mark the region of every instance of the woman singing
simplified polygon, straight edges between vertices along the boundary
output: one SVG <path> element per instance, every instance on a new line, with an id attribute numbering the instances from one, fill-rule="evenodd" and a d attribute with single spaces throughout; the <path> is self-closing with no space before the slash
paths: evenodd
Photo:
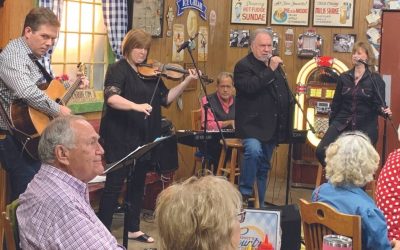
<path id="1" fill-rule="evenodd" d="M 368 44 L 364 42 L 359 42 L 354 45 L 352 52 L 352 62 L 354 66 L 351 70 L 345 72 L 339 76 L 333 100 L 331 106 L 331 111 L 329 121 L 330 126 L 316 149 L 316 154 L 320 163 L 325 167 L 325 151 L 329 144 L 336 140 L 339 135 L 345 131 L 351 131 L 358 130 L 363 132 L 368 135 L 373 145 L 376 144 L 378 137 L 378 115 L 386 116 L 392 114 L 390 109 L 386 107 L 384 102 L 385 92 L 385 83 L 379 74 L 371 71 L 366 66 L 371 63 L 372 58 L 372 53 Z"/>
<path id="2" fill-rule="evenodd" d="M 136 29 L 128 32 L 123 40 L 122 47 L 123 59 L 109 66 L 105 77 L 104 96 L 105 103 L 100 128 L 100 135 L 104 142 L 105 159 L 108 164 L 121 159 L 139 146 L 152 141 L 161 135 L 161 106 L 168 106 L 175 98 L 181 94 L 191 81 L 197 79 L 197 75 L 194 70 L 189 70 L 189 74 L 180 84 L 169 90 L 161 80 L 157 86 L 157 79 L 143 79 L 138 76 L 138 65 L 146 61 L 151 42 L 151 35 L 142 30 Z M 137 161 L 132 176 L 131 203 L 133 208 L 129 211 L 130 219 L 127 238 L 149 243 L 154 242 L 153 238 L 140 231 L 140 213 L 143 199 L 146 174 L 150 158 L 144 156 Z M 109 173 L 107 177 L 103 194 L 100 202 L 99 217 L 106 227 L 110 229 L 113 215 L 124 180 L 128 176 L 129 166 Z M 154 89 L 155 93 L 154 99 L 150 102 Z"/>

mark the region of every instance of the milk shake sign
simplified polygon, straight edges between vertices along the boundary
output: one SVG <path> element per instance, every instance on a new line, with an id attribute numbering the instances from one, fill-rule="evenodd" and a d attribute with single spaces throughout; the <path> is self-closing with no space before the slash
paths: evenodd
<path id="1" fill-rule="evenodd" d="M 231 15 L 231 23 L 250 24 L 267 24 L 267 6 L 268 0 L 232 0 Z"/>

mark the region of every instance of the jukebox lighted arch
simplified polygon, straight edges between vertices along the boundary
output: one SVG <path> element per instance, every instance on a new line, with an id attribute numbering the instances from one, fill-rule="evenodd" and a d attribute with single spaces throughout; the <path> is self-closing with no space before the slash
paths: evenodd
<path id="1" fill-rule="evenodd" d="M 328 127 L 328 116 L 330 109 L 330 104 L 333 98 L 336 86 L 336 79 L 340 73 L 347 71 L 348 67 L 341 61 L 335 58 L 325 56 L 323 57 L 315 57 L 304 65 L 301 69 L 297 77 L 296 98 L 304 112 L 302 112 L 298 106 L 295 107 L 294 124 L 294 128 L 300 130 L 308 129 L 307 137 L 308 141 L 314 146 L 317 146 Z M 304 118 L 305 115 L 315 130 L 315 133 L 309 131 L 310 127 Z"/>

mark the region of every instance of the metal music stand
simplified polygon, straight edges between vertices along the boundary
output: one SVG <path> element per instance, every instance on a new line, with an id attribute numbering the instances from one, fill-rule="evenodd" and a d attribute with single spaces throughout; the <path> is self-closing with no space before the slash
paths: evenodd
<path id="1" fill-rule="evenodd" d="M 126 192 L 124 206 L 124 219 L 123 242 L 123 246 L 128 250 L 128 224 L 131 219 L 129 211 L 132 209 L 130 189 L 131 190 L 133 172 L 135 168 L 136 161 L 149 152 L 164 141 L 173 136 L 172 135 L 168 136 L 162 137 L 157 138 L 152 142 L 138 147 L 133 151 L 128 154 L 120 160 L 116 162 L 106 165 L 106 170 L 102 173 L 105 174 L 115 171 L 124 167 L 129 167 L 129 170 L 126 183 L 127 187 Z"/>

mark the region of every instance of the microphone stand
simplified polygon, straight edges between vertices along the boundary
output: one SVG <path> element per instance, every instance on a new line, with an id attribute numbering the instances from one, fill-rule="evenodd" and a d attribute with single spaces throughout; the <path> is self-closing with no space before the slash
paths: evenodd
<path id="1" fill-rule="evenodd" d="M 205 170 L 210 167 L 209 159 L 207 159 L 208 154 L 207 139 L 208 141 L 207 132 L 208 121 L 207 117 L 208 109 L 210 109 L 215 119 L 216 124 L 218 129 L 218 133 L 219 133 L 223 142 L 223 146 L 224 150 L 227 150 L 226 141 L 222 132 L 222 130 L 219 124 L 213 108 L 209 100 L 206 88 L 204 81 L 200 76 L 200 72 L 198 67 L 195 61 L 193 56 L 191 47 L 187 45 L 187 49 L 197 74 L 199 77 L 201 87 L 205 95 L 207 102 L 204 106 L 205 115 L 205 119 L 203 129 L 203 142 L 204 154 L 202 157 L 202 173 L 205 174 Z"/>
<path id="2" fill-rule="evenodd" d="M 285 205 L 288 205 L 289 194 L 290 186 L 292 162 L 293 144 L 292 139 L 292 135 L 293 133 L 291 128 L 291 132 L 289 135 L 289 141 L 288 145 L 289 145 L 288 151 L 287 166 L 286 186 L 285 199 Z M 291 98 L 292 99 L 293 99 L 295 103 L 304 115 L 304 111 L 300 104 L 293 93 L 289 87 L 288 81 L 286 75 L 280 64 L 277 69 L 284 79 L 285 85 Z M 314 128 L 306 116 L 303 115 L 311 131 L 315 134 L 315 130 Z M 294 111 L 292 115 L 293 116 L 294 115 Z M 294 120 L 293 117 L 292 120 Z"/>
<path id="3" fill-rule="evenodd" d="M 381 156 L 382 161 L 382 165 L 383 167 L 386 157 L 386 152 L 387 134 L 387 120 L 389 120 L 391 125 L 394 130 L 396 135 L 397 135 L 397 131 L 395 127 L 391 118 L 386 114 L 385 113 L 383 117 L 384 119 L 384 123 L 382 139 L 382 158 Z M 365 71 L 369 73 L 368 74 L 377 95 L 382 107 L 387 108 L 387 107 L 386 103 L 381 94 L 379 90 L 378 85 L 374 78 L 372 77 L 372 73 L 369 69 L 369 65 L 365 62 L 364 61 L 360 61 L 363 65 L 364 63 Z"/>
<path id="4" fill-rule="evenodd" d="M 136 159 L 135 159 L 133 164 L 130 165 L 129 168 L 127 177 L 126 182 L 126 189 L 124 207 L 124 216 L 123 241 L 123 245 L 127 250 L 128 248 L 128 234 L 129 230 L 128 229 L 130 221 L 132 220 L 131 215 L 132 208 L 131 195 L 132 197 L 131 191 L 133 183 L 132 181 L 133 173 L 135 169 L 136 163 Z"/>

